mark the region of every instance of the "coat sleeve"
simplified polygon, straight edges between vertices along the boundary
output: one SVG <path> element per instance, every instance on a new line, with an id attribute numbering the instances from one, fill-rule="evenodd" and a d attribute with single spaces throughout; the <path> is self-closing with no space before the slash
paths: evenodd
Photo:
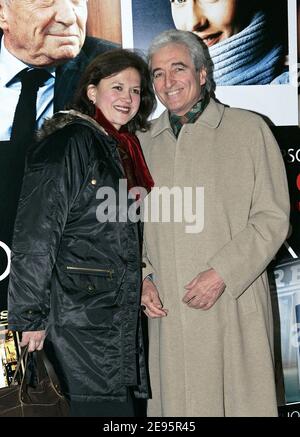
<path id="1" fill-rule="evenodd" d="M 62 235 L 72 203 L 81 186 L 87 164 L 88 157 L 84 155 L 85 146 L 73 137 L 58 138 L 54 135 L 40 144 L 34 154 L 34 158 L 28 161 L 24 177 L 15 224 L 12 249 L 11 271 L 8 292 L 8 315 L 9 329 L 23 331 L 42 330 L 46 328 L 50 305 L 50 289 L 51 277 Z M 59 144 L 63 152 L 56 153 Z"/>
<path id="2" fill-rule="evenodd" d="M 142 270 L 143 280 L 148 276 L 153 274 L 154 270 L 151 264 L 147 255 L 146 242 L 144 241 L 143 245 L 143 249 L 142 266 Z"/>
<path id="3" fill-rule="evenodd" d="M 223 279 L 226 285 L 227 292 L 231 294 L 234 298 L 238 298 L 265 269 L 275 255 L 287 236 L 289 225 L 289 196 L 286 175 L 283 160 L 278 146 L 268 126 L 262 120 L 257 130 L 258 139 L 254 153 L 255 184 L 252 196 L 247 226 L 233 237 L 228 243 L 211 258 L 208 263 L 210 267 L 214 268 Z"/>

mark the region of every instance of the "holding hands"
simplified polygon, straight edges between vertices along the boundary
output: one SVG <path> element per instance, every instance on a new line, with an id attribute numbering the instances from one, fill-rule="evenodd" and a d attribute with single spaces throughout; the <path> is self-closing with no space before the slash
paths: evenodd
<path id="1" fill-rule="evenodd" d="M 211 268 L 211 269 L 201 272 L 185 286 L 186 292 L 183 297 L 182 302 L 195 309 L 207 310 L 211 308 L 224 291 L 226 287 L 225 283 L 215 270 Z M 148 318 L 158 318 L 167 316 L 168 310 L 164 308 L 160 299 L 158 291 L 154 283 L 150 279 L 146 278 L 143 282 L 142 295 L 141 304 L 144 312 Z"/>

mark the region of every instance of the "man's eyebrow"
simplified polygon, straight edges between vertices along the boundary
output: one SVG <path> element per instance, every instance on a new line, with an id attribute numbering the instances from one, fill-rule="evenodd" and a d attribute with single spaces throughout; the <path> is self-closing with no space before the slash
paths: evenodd
<path id="1" fill-rule="evenodd" d="M 153 74 L 158 71 L 163 69 L 159 67 L 157 69 L 156 67 L 153 71 L 152 69 L 152 74 Z"/>
<path id="2" fill-rule="evenodd" d="M 188 67 L 185 63 L 181 62 L 174 62 L 176 63 L 172 63 L 171 66 L 174 67 L 180 66 L 184 67 Z"/>
<path id="3" fill-rule="evenodd" d="M 184 64 L 186 63 L 180 62 L 175 62 L 171 64 L 171 66 L 172 68 L 180 66 L 183 67 L 188 68 L 188 65 Z M 158 67 L 156 68 L 152 71 L 152 75 L 153 74 L 158 71 L 162 70 L 164 68 Z"/>

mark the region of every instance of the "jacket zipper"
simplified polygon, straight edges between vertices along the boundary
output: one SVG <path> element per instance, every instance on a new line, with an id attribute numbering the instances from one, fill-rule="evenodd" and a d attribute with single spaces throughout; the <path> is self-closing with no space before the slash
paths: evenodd
<path id="1" fill-rule="evenodd" d="M 109 276 L 109 279 L 112 279 L 113 270 L 111 269 L 105 269 L 89 268 L 79 267 L 67 266 L 66 269 L 70 271 L 78 271 L 96 273 L 104 273 Z"/>

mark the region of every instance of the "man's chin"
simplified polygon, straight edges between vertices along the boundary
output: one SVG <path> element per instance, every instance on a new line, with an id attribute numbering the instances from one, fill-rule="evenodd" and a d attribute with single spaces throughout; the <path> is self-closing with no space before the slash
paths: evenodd
<path id="1" fill-rule="evenodd" d="M 73 59 L 78 55 L 80 51 L 80 47 L 77 45 L 63 45 L 52 51 L 51 50 L 51 55 L 49 52 L 49 58 L 51 58 L 53 63 L 54 64 L 58 64 L 66 62 L 69 60 Z"/>
<path id="2" fill-rule="evenodd" d="M 57 48 L 57 49 L 55 52 L 56 57 L 59 59 L 72 59 L 76 57 L 79 53 L 81 48 L 78 44 L 66 44 Z"/>

